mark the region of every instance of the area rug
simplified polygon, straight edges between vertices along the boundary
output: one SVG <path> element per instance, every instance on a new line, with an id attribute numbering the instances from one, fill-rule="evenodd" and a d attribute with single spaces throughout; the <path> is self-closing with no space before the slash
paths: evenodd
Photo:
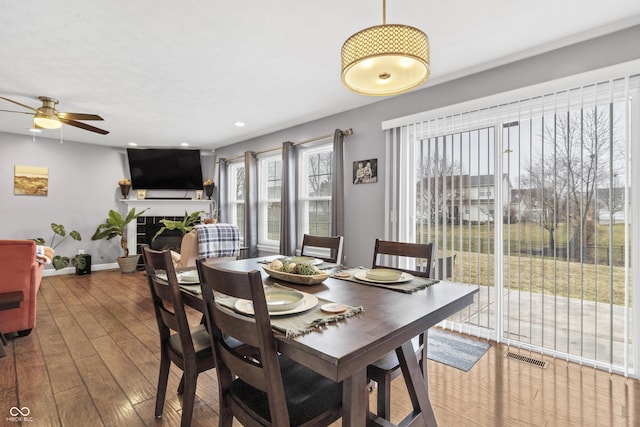
<path id="1" fill-rule="evenodd" d="M 459 335 L 432 328 L 428 332 L 428 338 L 427 355 L 429 359 L 448 365 L 466 372 L 473 367 L 476 362 L 481 358 L 490 347 L 490 344 L 470 338 L 463 337 Z"/>

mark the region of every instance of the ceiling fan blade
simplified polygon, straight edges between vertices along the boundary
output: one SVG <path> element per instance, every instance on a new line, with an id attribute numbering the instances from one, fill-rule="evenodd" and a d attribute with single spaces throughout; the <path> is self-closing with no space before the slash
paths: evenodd
<path id="1" fill-rule="evenodd" d="M 15 104 L 23 107 L 33 111 L 37 111 L 37 109 L 32 107 L 4 97 L 0 97 L 0 99 L 2 99 Z"/>
<path id="2" fill-rule="evenodd" d="M 61 122 L 66 124 L 86 130 L 105 135 L 109 133 L 109 131 L 104 130 L 84 123 L 66 119 L 61 117 L 59 117 Z"/>
<path id="3" fill-rule="evenodd" d="M 25 114 L 33 116 L 33 113 L 29 112 L 20 111 L 8 110 L 0 109 L 0 112 L 9 112 L 14 113 Z"/>
<path id="4" fill-rule="evenodd" d="M 93 114 L 77 113 L 73 113 L 65 112 L 63 113 L 57 113 L 57 117 L 62 118 L 60 119 L 77 120 L 104 120 L 101 116 Z"/>

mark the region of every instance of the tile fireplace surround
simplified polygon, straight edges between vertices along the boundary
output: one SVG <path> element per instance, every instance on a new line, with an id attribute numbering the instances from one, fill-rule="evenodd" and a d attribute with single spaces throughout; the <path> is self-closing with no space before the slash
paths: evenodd
<path id="1" fill-rule="evenodd" d="M 137 211 L 149 208 L 143 215 L 145 217 L 176 217 L 183 218 L 185 211 L 191 213 L 197 211 L 204 211 L 211 214 L 213 206 L 213 200 L 168 199 L 162 199 L 124 200 L 120 200 L 127 205 L 127 213 L 130 209 L 135 207 Z M 128 250 L 130 254 L 137 254 L 137 221 L 133 221 L 127 225 Z"/>

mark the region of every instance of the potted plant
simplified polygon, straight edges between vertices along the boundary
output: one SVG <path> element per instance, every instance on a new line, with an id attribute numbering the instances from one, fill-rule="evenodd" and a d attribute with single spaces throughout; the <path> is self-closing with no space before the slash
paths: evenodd
<path id="1" fill-rule="evenodd" d="M 124 252 L 124 256 L 116 258 L 122 273 L 130 273 L 136 270 L 137 265 L 140 255 L 138 254 L 129 256 L 129 252 L 126 235 L 126 228 L 129 223 L 143 214 L 147 209 L 137 212 L 133 207 L 124 218 L 116 210 L 110 210 L 107 218 L 104 223 L 100 224 L 97 228 L 91 239 L 96 240 L 105 238 L 109 240 L 115 237 L 121 237 L 120 245 Z"/>
<path id="2" fill-rule="evenodd" d="M 63 241 L 70 237 L 78 241 L 82 239 L 80 234 L 78 231 L 74 230 L 67 235 L 64 225 L 51 223 L 51 228 L 54 233 L 48 246 L 55 250 Z M 53 267 L 57 270 L 68 267 L 70 264 L 76 267 L 76 269 L 84 269 L 86 265 L 86 261 L 84 257 L 80 255 L 76 255 L 73 257 L 68 257 L 59 255 L 55 255 L 52 260 Z M 42 237 L 32 239 L 39 245 L 44 245 L 47 243 Z M 56 243 L 55 241 L 57 236 L 63 237 Z"/>
<path id="3" fill-rule="evenodd" d="M 185 210 L 185 214 L 182 220 L 173 220 L 163 219 L 158 221 L 164 225 L 157 232 L 152 239 L 154 240 L 166 230 L 180 230 L 183 236 L 187 233 L 192 230 L 194 225 L 198 224 L 200 221 L 200 215 L 204 213 L 204 211 L 197 211 L 190 214 Z"/>

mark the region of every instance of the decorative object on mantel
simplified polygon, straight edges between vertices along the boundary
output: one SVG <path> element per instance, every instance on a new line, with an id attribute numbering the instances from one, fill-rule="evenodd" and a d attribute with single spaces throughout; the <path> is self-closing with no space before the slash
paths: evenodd
<path id="1" fill-rule="evenodd" d="M 211 196 L 213 195 L 213 193 L 215 185 L 212 179 L 211 180 L 210 178 L 203 182 L 203 187 L 208 198 L 208 200 L 211 200 Z"/>
<path id="2" fill-rule="evenodd" d="M 430 76 L 429 40 L 426 34 L 419 29 L 406 25 L 386 24 L 386 0 L 383 0 L 383 25 L 369 27 L 354 34 L 342 44 L 341 59 L 342 68 L 341 79 L 346 88 L 359 94 L 374 96 L 387 96 L 403 93 L 422 85 Z"/>
<path id="3" fill-rule="evenodd" d="M 124 218 L 116 210 L 110 210 L 107 218 L 104 223 L 98 225 L 94 234 L 91 238 L 93 240 L 99 240 L 105 238 L 109 240 L 115 237 L 121 237 L 120 245 L 124 252 L 124 257 L 118 257 L 117 261 L 120 267 L 121 273 L 130 273 L 135 271 L 137 266 L 140 255 L 138 254 L 129 256 L 129 251 L 127 243 L 126 232 L 127 225 L 132 221 L 136 219 L 144 213 L 147 209 L 137 212 L 133 207 Z"/>
<path id="4" fill-rule="evenodd" d="M 137 199 L 140 200 L 144 200 L 146 197 L 146 190 L 142 189 L 138 189 L 140 190 L 137 190 Z"/>
<path id="5" fill-rule="evenodd" d="M 131 186 L 131 181 L 127 178 L 120 180 L 118 183 L 120 187 L 121 194 L 123 199 L 128 199 L 129 194 Z"/>
<path id="6" fill-rule="evenodd" d="M 353 184 L 372 183 L 377 183 L 377 159 L 366 159 L 366 160 L 353 161 Z"/>

